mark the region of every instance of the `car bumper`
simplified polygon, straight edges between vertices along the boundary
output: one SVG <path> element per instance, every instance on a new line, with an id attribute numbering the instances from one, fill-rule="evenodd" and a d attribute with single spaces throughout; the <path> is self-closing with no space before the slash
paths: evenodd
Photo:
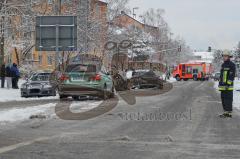
<path id="1" fill-rule="evenodd" d="M 55 96 L 56 94 L 55 90 L 52 88 L 40 88 L 42 89 L 38 88 L 27 89 L 25 88 L 21 88 L 21 96 L 23 97 L 27 97 L 42 96 Z"/>
<path id="2" fill-rule="evenodd" d="M 102 85 L 95 85 L 94 87 L 86 86 L 70 85 L 65 84 L 61 84 L 60 86 L 59 84 L 59 95 L 70 96 L 85 96 L 89 95 L 89 96 L 93 95 L 97 95 L 98 96 L 102 95 L 104 91 L 102 87 L 100 86 Z"/>

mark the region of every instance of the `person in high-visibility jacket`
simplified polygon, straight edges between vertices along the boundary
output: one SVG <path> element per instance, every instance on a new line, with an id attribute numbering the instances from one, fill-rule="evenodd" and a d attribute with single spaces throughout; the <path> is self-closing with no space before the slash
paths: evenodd
<path id="1" fill-rule="evenodd" d="M 232 109 L 233 97 L 233 93 L 234 87 L 233 89 L 234 83 L 236 68 L 235 64 L 229 59 L 232 57 L 232 56 L 230 52 L 228 51 L 224 51 L 222 56 L 223 56 L 224 63 L 222 64 L 221 71 L 220 79 L 219 84 L 219 91 L 221 91 L 221 97 L 224 113 L 219 116 L 224 118 L 227 117 L 232 117 Z"/>

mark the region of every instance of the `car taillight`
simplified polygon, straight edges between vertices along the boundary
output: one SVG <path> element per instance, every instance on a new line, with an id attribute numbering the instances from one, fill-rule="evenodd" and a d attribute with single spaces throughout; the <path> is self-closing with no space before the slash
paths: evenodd
<path id="1" fill-rule="evenodd" d="M 65 81 L 69 80 L 69 77 L 67 75 L 63 74 L 60 78 L 61 81 Z"/>
<path id="2" fill-rule="evenodd" d="M 98 74 L 90 78 L 91 81 L 100 81 L 101 79 L 101 75 Z"/>

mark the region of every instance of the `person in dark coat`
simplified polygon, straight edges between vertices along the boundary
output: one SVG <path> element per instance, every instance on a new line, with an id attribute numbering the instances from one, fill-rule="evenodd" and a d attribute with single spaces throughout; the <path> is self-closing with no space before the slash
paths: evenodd
<path id="1" fill-rule="evenodd" d="M 13 89 L 19 89 L 18 85 L 18 81 L 20 77 L 20 73 L 18 68 L 17 65 L 18 64 L 13 63 L 13 66 L 11 67 L 12 77 L 12 85 Z"/>
<path id="2" fill-rule="evenodd" d="M 4 63 L 1 67 L 0 71 L 1 83 L 1 88 L 4 88 L 5 82 L 5 73 L 6 75 L 5 70 L 5 65 Z"/>
<path id="3" fill-rule="evenodd" d="M 8 89 L 12 88 L 12 73 L 10 65 L 7 65 L 6 70 L 6 75 L 5 79 L 6 77 L 7 87 Z"/>
<path id="4" fill-rule="evenodd" d="M 228 51 L 224 51 L 223 54 L 224 63 L 222 64 L 221 71 L 220 79 L 219 84 L 219 91 L 221 91 L 221 97 L 224 113 L 219 116 L 222 118 L 232 117 L 232 113 L 233 107 L 232 109 L 233 102 L 234 78 L 235 80 L 236 67 L 235 65 L 230 59 L 232 56 L 230 52 Z"/>

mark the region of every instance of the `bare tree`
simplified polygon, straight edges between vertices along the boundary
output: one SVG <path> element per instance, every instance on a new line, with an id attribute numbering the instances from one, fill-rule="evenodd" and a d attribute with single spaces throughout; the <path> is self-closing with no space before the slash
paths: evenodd
<path id="1" fill-rule="evenodd" d="M 111 22 L 118 16 L 122 13 L 120 12 L 130 13 L 130 10 L 128 6 L 127 5 L 129 2 L 129 0 L 108 0 L 106 1 L 108 4 L 108 21 Z"/>
<path id="2" fill-rule="evenodd" d="M 159 60 L 163 63 L 164 63 L 168 66 L 176 64 L 182 62 L 184 62 L 190 59 L 192 53 L 191 48 L 187 46 L 185 40 L 179 37 L 174 38 L 176 39 L 172 39 L 172 35 L 171 30 L 167 22 L 164 18 L 165 10 L 163 9 L 150 9 L 144 13 L 141 17 L 143 22 L 146 26 L 153 26 L 151 27 L 147 27 L 146 31 L 152 33 L 153 37 L 152 46 L 160 55 Z M 181 51 L 180 52 L 179 47 L 181 47 Z"/>
<path id="3" fill-rule="evenodd" d="M 215 50 L 214 53 L 213 66 L 215 70 L 216 71 L 220 71 L 220 70 L 222 63 L 222 52 L 224 51 L 220 50 Z"/>

